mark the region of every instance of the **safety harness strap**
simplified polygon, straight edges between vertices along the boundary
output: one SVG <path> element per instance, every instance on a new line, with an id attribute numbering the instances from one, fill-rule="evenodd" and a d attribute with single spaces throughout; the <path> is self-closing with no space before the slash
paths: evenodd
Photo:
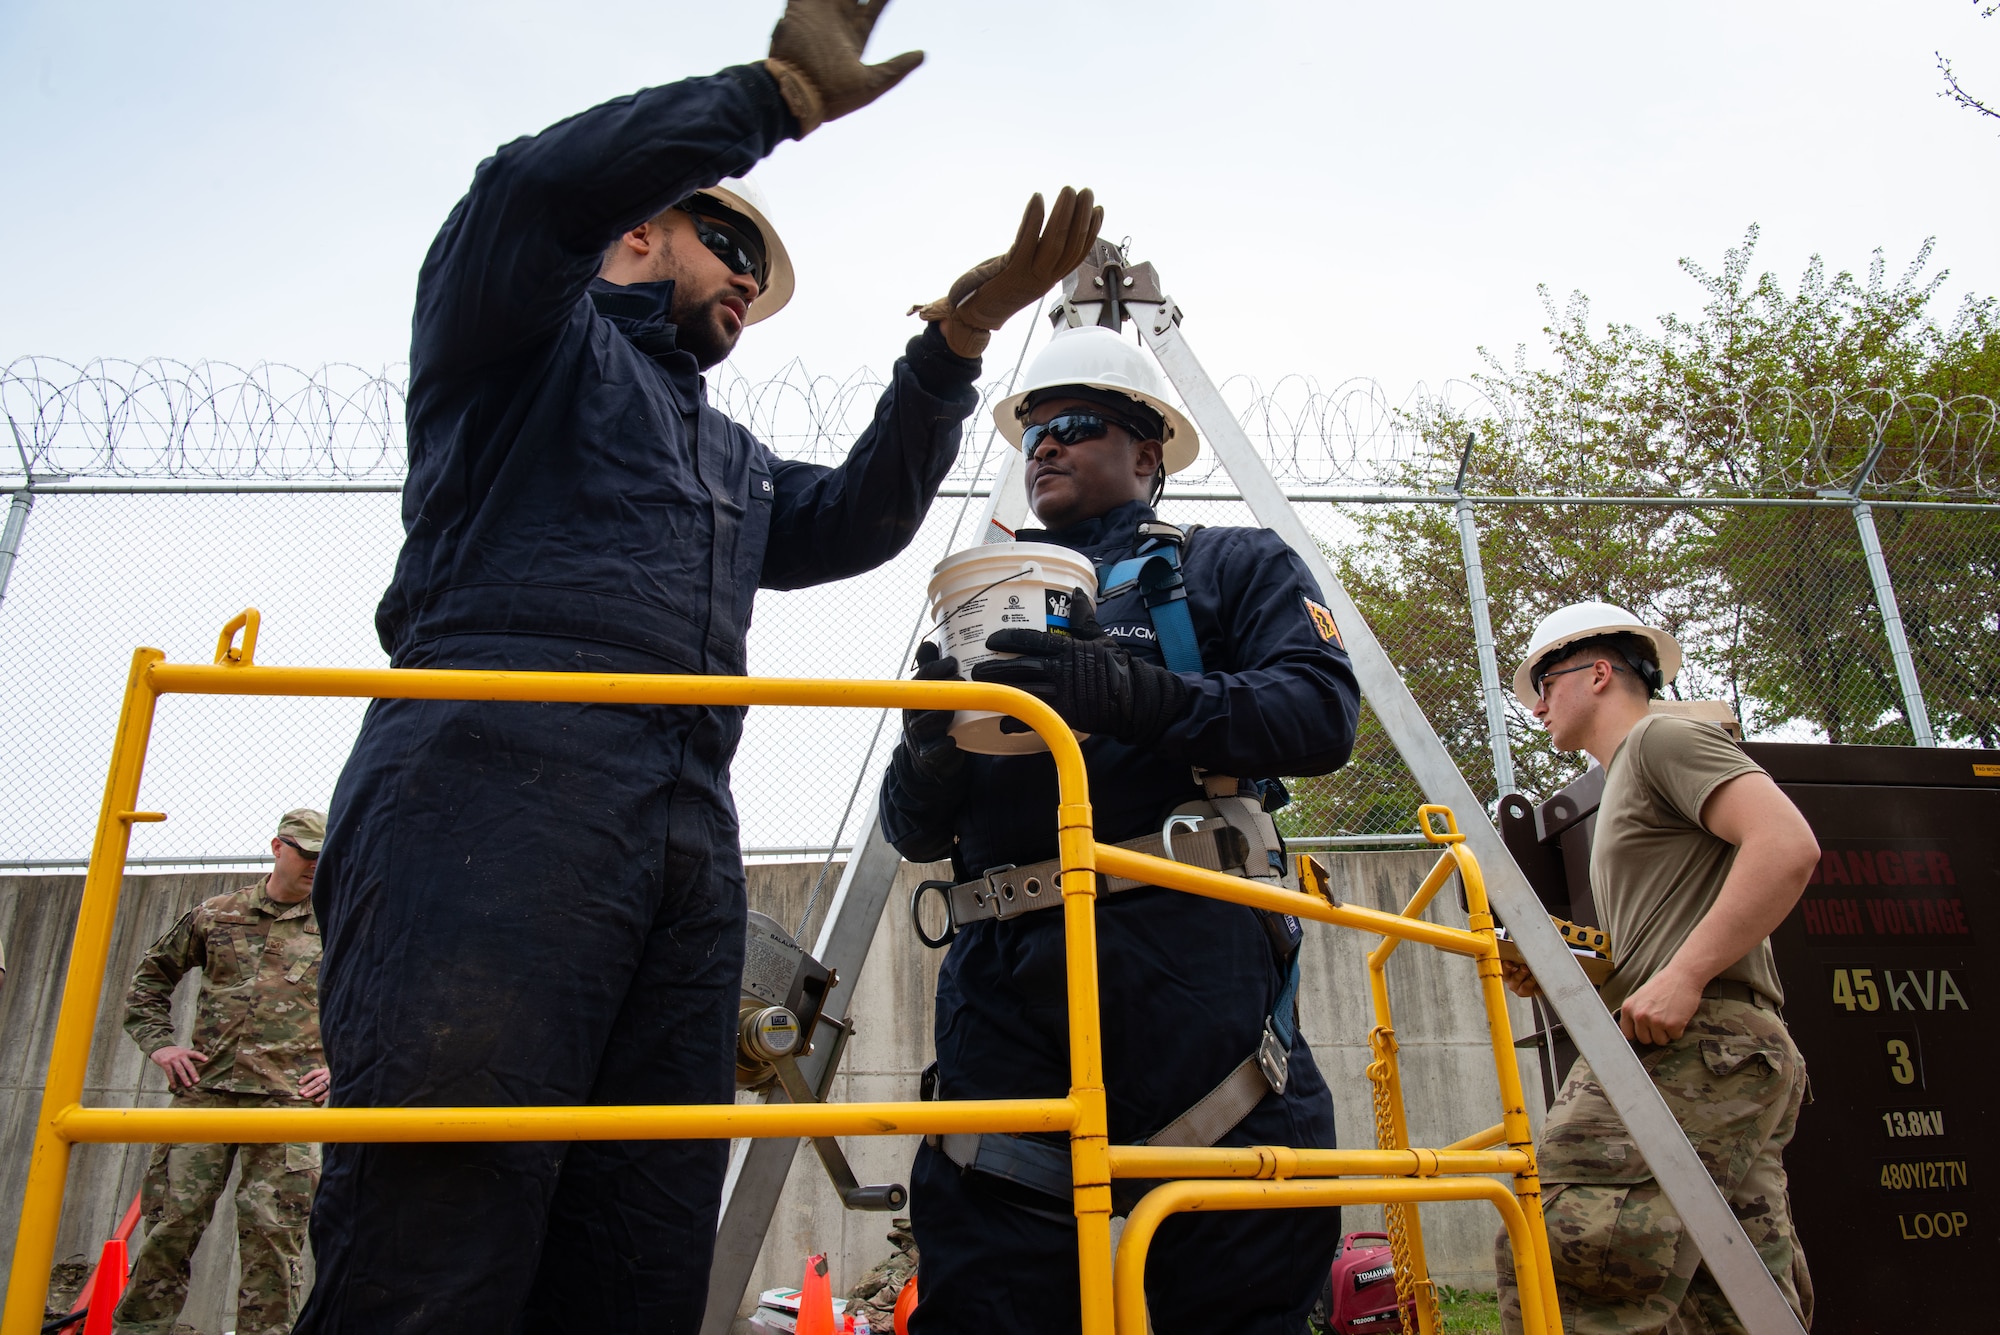
<path id="1" fill-rule="evenodd" d="M 1147 608 L 1159 647 L 1169 669 L 1178 673 L 1202 673 L 1204 668 L 1189 608 L 1180 555 L 1188 536 L 1173 525 L 1151 523 L 1141 526 L 1141 545 L 1138 554 L 1098 571 L 1099 602 L 1118 595 L 1136 585 Z"/>
<path id="2" fill-rule="evenodd" d="M 975 1171 L 1006 1180 L 1059 1199 L 1069 1199 L 1073 1196 L 1072 1163 L 1069 1149 L 1014 1134 L 987 1133 L 937 1135 L 932 1145 L 963 1170 Z"/>

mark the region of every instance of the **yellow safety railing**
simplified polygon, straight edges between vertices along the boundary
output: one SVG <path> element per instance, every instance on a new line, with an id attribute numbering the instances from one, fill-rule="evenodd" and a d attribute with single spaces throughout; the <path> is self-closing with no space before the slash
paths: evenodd
<path id="1" fill-rule="evenodd" d="M 1438 1335 L 1439 1323 L 1415 1207 L 1424 1201 L 1487 1200 L 1498 1210 L 1514 1253 L 1525 1329 L 1558 1335 L 1560 1323 L 1525 1097 L 1515 1059 L 1494 926 L 1482 874 L 1448 807 L 1427 805 L 1418 810 L 1422 829 L 1443 853 L 1409 903 L 1395 914 L 1248 884 L 1242 879 L 1099 844 L 1097 871 L 1376 934 L 1383 939 L 1367 956 L 1376 1021 L 1370 1039 L 1379 1149 L 1372 1151 L 1314 1150 L 1265 1147 L 1211 1149 L 1115 1147 L 1110 1151 L 1112 1177 L 1171 1180 L 1150 1191 L 1132 1211 L 1120 1241 L 1115 1269 L 1117 1335 L 1145 1335 L 1144 1274 L 1147 1252 L 1157 1228 L 1169 1215 L 1185 1211 L 1298 1208 L 1358 1203 L 1382 1203 L 1391 1233 L 1399 1302 L 1413 1302 L 1421 1335 Z M 1387 959 L 1406 939 L 1475 960 L 1502 1102 L 1502 1122 L 1442 1149 L 1409 1148 L 1386 978 Z M 1456 872 L 1463 884 L 1469 913 L 1466 930 L 1423 921 L 1420 915 Z M 1510 1186 L 1484 1174 L 1509 1174 Z"/>
<path id="2" fill-rule="evenodd" d="M 1071 1137 L 1083 1333 L 1144 1332 L 1143 1255 L 1160 1220 L 1180 1210 L 1300 1207 L 1349 1201 L 1493 1200 L 1506 1225 L 1523 1279 L 1523 1312 L 1529 1330 L 1559 1335 L 1524 1102 L 1511 1050 L 1490 916 L 1476 866 L 1452 826 L 1445 860 L 1403 915 L 1342 906 L 1095 842 L 1082 755 L 1066 724 L 1045 704 L 1013 688 L 970 682 L 857 681 L 663 675 L 389 669 L 262 668 L 253 662 L 260 616 L 251 608 L 224 626 L 213 665 L 170 664 L 155 648 L 133 654 L 70 959 L 32 1155 L 0 1335 L 33 1335 L 40 1327 L 72 1144 L 124 1142 L 377 1142 L 779 1137 L 1068 1131 Z M 394 698 L 624 704 L 775 705 L 999 711 L 1026 722 L 1048 745 L 1057 769 L 1072 1087 L 1065 1098 L 797 1105 L 175 1109 L 85 1108 L 81 1098 L 133 823 L 166 819 L 135 807 L 159 697 L 174 694 Z M 1493 1031 L 1504 1106 L 1502 1126 L 1444 1150 L 1163 1149 L 1109 1146 L 1100 1044 L 1094 905 L 1098 871 L 1383 935 L 1370 967 L 1404 938 L 1477 959 Z M 1170 1182 L 1149 1193 L 1129 1219 L 1112 1284 L 1111 1178 L 1245 1179 Z M 1416 916 L 1448 876 L 1447 861 L 1458 866 L 1472 907 L 1471 931 L 1438 926 Z M 1378 1023 L 1387 1025 L 1386 993 L 1377 988 Z M 1514 1190 L 1478 1175 L 1512 1173 Z M 1370 1181 L 1311 1181 L 1356 1174 Z"/>

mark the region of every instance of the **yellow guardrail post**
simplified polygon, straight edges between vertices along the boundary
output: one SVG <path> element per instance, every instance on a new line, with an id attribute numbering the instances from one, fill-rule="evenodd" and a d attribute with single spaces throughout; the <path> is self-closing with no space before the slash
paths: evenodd
<path id="1" fill-rule="evenodd" d="M 1540 1288 L 1543 1308 L 1555 1323 L 1558 1307 L 1534 1150 L 1534 1140 L 1514 1049 L 1506 995 L 1494 932 L 1494 923 L 1481 869 L 1461 835 L 1448 844 L 1465 889 L 1470 929 L 1484 938 L 1490 947 L 1476 961 L 1493 1049 L 1502 1106 L 1501 1130 L 1509 1147 L 1524 1155 L 1525 1166 L 1513 1173 L 1513 1190 L 1526 1218 L 1530 1255 L 1524 1258 L 1515 1244 L 1517 1282 L 1525 1295 L 1530 1288 Z M 1449 811 L 1441 807 L 1451 833 L 1457 833 Z M 1422 817 L 1427 835 L 1430 831 L 1428 815 Z"/>
<path id="2" fill-rule="evenodd" d="M 6 1307 L 0 1326 L 9 1335 L 33 1335 L 42 1323 L 71 1148 L 58 1125 L 60 1113 L 80 1103 L 131 833 L 136 817 L 155 815 L 134 810 L 158 697 L 147 679 L 153 666 L 165 658 L 159 650 L 140 648 L 132 658 L 66 976 L 18 1228 Z"/>
<path id="3" fill-rule="evenodd" d="M 1398 938 L 1386 937 L 1367 955 L 1375 1023 L 1369 1038 L 1372 1059 L 1366 1073 L 1371 1083 L 1378 1146 L 1389 1149 L 1408 1148 L 1407 1112 L 1400 1077 L 1399 1051 L 1386 977 L 1387 961 L 1400 943 Z M 1384 1203 L 1384 1227 L 1390 1238 L 1399 1299 L 1413 1308 L 1421 1335 L 1438 1335 L 1439 1316 L 1435 1286 L 1430 1277 L 1419 1209 L 1414 1202 Z M 1417 920 L 1436 894 L 1447 883 L 1456 866 L 1447 849 L 1402 912 L 1404 918 Z M 1430 813 L 1441 808 L 1423 807 L 1419 813 L 1419 825 L 1433 842 L 1441 842 L 1430 825 Z M 1449 828 L 1450 812 L 1444 812 Z"/>
<path id="4" fill-rule="evenodd" d="M 1368 956 L 1379 1025 L 1390 1039 L 1381 1056 L 1394 1094 L 1390 1140 L 1406 1141 L 1384 972 L 1387 960 L 1401 941 L 1416 943 L 1476 960 L 1502 1101 L 1502 1122 L 1441 1150 L 1413 1149 L 1402 1144 L 1376 1151 L 1310 1151 L 1268 1147 L 1199 1151 L 1112 1147 L 1113 1176 L 1146 1179 L 1241 1177 L 1271 1179 L 1246 1192 L 1223 1192 L 1213 1181 L 1179 1181 L 1155 1189 L 1129 1220 L 1120 1241 L 1115 1278 L 1119 1335 L 1144 1332 L 1143 1266 L 1145 1245 L 1164 1214 L 1184 1209 L 1282 1208 L 1354 1202 L 1404 1207 L 1410 1216 L 1410 1269 L 1422 1270 L 1421 1232 L 1415 1225 L 1416 1206 L 1426 1200 L 1492 1199 L 1502 1213 L 1517 1263 L 1525 1327 L 1545 1335 L 1559 1335 L 1560 1323 L 1525 1100 L 1515 1059 L 1491 911 L 1478 865 L 1447 807 L 1426 805 L 1418 814 L 1429 839 L 1445 851 L 1401 913 L 1386 913 L 1264 887 L 1236 878 L 1102 844 L 1097 848 L 1099 872 L 1372 933 L 1385 938 Z M 1456 871 L 1466 885 L 1468 928 L 1460 929 L 1425 921 L 1419 916 Z M 1311 1184 L 1278 1180 L 1290 1177 L 1383 1174 L 1373 1181 Z M 1509 1173 L 1512 1187 L 1487 1179 L 1422 1182 L 1440 1174 Z M 1434 1330 L 1435 1314 L 1419 1301 L 1419 1323 Z M 1503 1140 L 1509 1149 L 1485 1153 Z M 1153 1211 L 1142 1229 L 1140 1211 Z"/>
<path id="5" fill-rule="evenodd" d="M 1113 1321 L 1110 1166 L 1108 1156 L 1108 1113 L 1102 1065 L 1095 934 L 1096 845 L 1088 805 L 1078 801 L 1066 784 L 1062 788 L 1059 828 L 1066 941 L 1072 1096 L 1077 1105 L 1077 1121 L 1071 1132 L 1080 1271 L 1081 1327 L 1085 1335 L 1112 1335 Z"/>

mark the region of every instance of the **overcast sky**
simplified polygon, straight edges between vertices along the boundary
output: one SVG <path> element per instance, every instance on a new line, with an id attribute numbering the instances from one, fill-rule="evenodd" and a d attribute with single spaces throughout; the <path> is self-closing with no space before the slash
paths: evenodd
<path id="1" fill-rule="evenodd" d="M 1884 3 L 1476 4 L 896 0 L 870 54 L 923 46 L 929 63 L 878 104 L 779 151 L 758 172 L 801 273 L 797 300 L 746 338 L 737 365 L 754 377 L 798 356 L 816 373 L 886 368 L 912 327 L 902 313 L 1006 240 L 1027 193 L 1070 183 L 1097 187 L 1112 237 L 1131 237 L 1187 311 L 1189 337 L 1216 375 L 1376 376 L 1393 391 L 1475 370 L 1477 349 L 1534 341 L 1543 320 L 1534 285 L 1589 292 L 1599 318 L 1642 320 L 1700 304 L 1678 256 L 1716 264 L 1752 221 L 1764 226 L 1760 263 L 1792 282 L 1812 251 L 1858 272 L 1878 245 L 1896 268 L 1933 234 L 1951 291 L 2000 292 L 2000 125 L 1940 101 L 1933 51 L 1944 48 L 1970 83 L 2000 100 L 2000 25 L 1963 0 Z M 100 3 L 4 0 L 0 14 L 0 361 L 26 354 L 389 364 L 404 359 L 414 274 L 430 239 L 479 160 L 501 143 L 613 95 L 762 56 L 777 0 L 436 4 Z"/>

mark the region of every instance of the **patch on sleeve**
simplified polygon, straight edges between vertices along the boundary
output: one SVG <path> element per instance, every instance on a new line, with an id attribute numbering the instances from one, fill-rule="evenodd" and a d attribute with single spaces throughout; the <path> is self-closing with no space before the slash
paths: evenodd
<path id="1" fill-rule="evenodd" d="M 1318 635 L 1324 641 L 1330 642 L 1344 650 L 1344 646 L 1332 613 L 1328 608 L 1307 597 L 1303 599 L 1306 611 Z"/>

